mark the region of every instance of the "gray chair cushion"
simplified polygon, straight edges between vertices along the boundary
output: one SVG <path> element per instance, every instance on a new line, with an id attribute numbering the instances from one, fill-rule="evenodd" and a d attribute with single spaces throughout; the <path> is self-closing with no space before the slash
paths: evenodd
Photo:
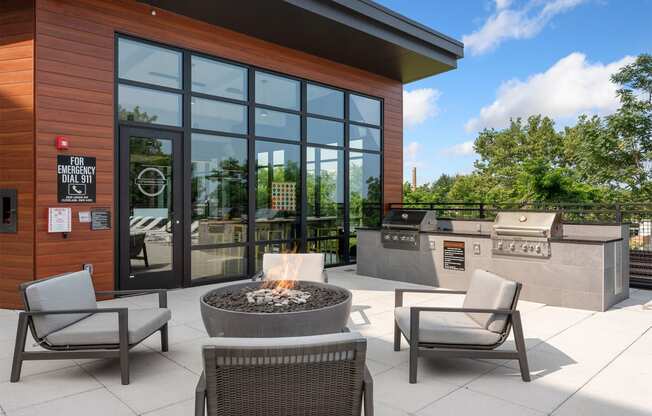
<path id="1" fill-rule="evenodd" d="M 58 346 L 75 345 L 119 344 L 118 313 L 102 313 L 92 315 L 47 336 L 46 340 L 49 344 Z M 128 320 L 129 343 L 134 344 L 144 339 L 167 323 L 171 318 L 171 310 L 164 308 L 152 308 L 148 309 L 129 309 Z"/>
<path id="2" fill-rule="evenodd" d="M 428 343 L 474 345 L 492 345 L 500 341 L 501 335 L 483 328 L 467 314 L 462 312 L 421 312 L 419 318 L 419 342 Z M 410 337 L 410 307 L 399 307 L 395 309 L 395 319 L 403 334 L 409 339 Z"/>
<path id="3" fill-rule="evenodd" d="M 29 285 L 25 290 L 27 301 L 26 307 L 31 311 L 79 309 L 93 309 L 97 308 L 96 298 L 92 281 L 90 274 L 84 270 L 37 281 Z M 89 314 L 66 314 L 64 315 L 38 316 L 33 319 L 35 330 L 39 338 L 43 338 L 49 334 L 87 317 Z"/>
<path id="4" fill-rule="evenodd" d="M 364 340 L 366 339 L 357 332 L 344 332 L 337 333 L 299 337 L 257 338 L 240 338 L 216 337 L 210 339 L 210 345 L 215 347 L 239 349 L 276 348 L 306 347 L 320 345 L 326 345 L 334 343 Z"/>
<path id="5" fill-rule="evenodd" d="M 474 271 L 471 280 L 470 285 L 463 303 L 463 307 L 468 308 L 511 309 L 516 293 L 517 284 L 487 271 L 478 269 Z M 500 332 L 504 331 L 507 319 L 507 316 L 503 314 L 491 314 L 473 313 L 469 316 L 482 327 L 494 332 Z"/>

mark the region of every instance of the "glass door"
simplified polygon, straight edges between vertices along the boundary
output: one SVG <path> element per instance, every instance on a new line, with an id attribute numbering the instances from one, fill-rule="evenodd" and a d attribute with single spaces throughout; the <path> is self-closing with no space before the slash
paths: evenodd
<path id="1" fill-rule="evenodd" d="M 169 131 L 121 126 L 120 131 L 120 247 L 120 289 L 165 288 L 178 287 L 182 285 L 183 244 L 181 175 L 182 169 L 181 146 L 181 133 Z"/>

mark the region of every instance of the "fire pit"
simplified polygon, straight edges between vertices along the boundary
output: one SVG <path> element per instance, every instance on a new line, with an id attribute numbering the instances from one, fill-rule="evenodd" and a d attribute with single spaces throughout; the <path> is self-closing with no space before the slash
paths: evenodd
<path id="1" fill-rule="evenodd" d="M 246 282 L 222 287 L 206 293 L 201 299 L 201 311 L 204 324 L 210 337 L 282 337 L 312 335 L 340 332 L 346 325 L 350 312 L 352 295 L 348 290 L 330 284 L 304 281 L 272 280 L 260 282 Z"/>

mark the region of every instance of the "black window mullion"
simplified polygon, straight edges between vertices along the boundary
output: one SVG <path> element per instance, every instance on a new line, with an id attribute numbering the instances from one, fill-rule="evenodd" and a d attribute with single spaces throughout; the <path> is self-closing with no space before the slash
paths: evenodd
<path id="1" fill-rule="evenodd" d="M 182 105 L 182 124 L 183 130 L 182 143 L 183 187 L 182 185 L 183 213 L 183 239 L 183 257 L 182 271 L 184 271 L 183 282 L 183 286 L 190 286 L 192 282 L 192 264 L 190 250 L 192 236 L 191 235 L 192 213 L 192 173 L 190 117 L 190 93 L 191 75 L 190 54 L 185 52 L 182 54 L 182 86 L 183 90 Z"/>
<path id="2" fill-rule="evenodd" d="M 307 88 L 305 82 L 300 82 L 300 108 L 302 116 L 300 118 L 300 204 L 300 241 L 299 252 L 307 252 L 306 238 L 307 234 L 307 154 L 307 119 L 305 115 L 307 104 Z"/>
<path id="3" fill-rule="evenodd" d="M 344 231 L 343 235 L 344 239 L 341 243 L 343 246 L 344 257 L 343 261 L 346 265 L 351 262 L 350 249 L 350 221 L 349 210 L 350 204 L 349 191 L 350 187 L 349 178 L 350 171 L 349 167 L 350 159 L 349 153 L 350 149 L 349 142 L 350 137 L 349 132 L 349 92 L 344 92 L 344 112 L 345 120 L 344 143 L 344 208 L 343 218 L 344 220 Z"/>
<path id="4" fill-rule="evenodd" d="M 255 244 L 256 212 L 256 205 L 257 201 L 256 194 L 257 174 L 255 136 L 255 108 L 252 104 L 255 96 L 255 86 L 253 74 L 253 69 L 249 68 L 247 72 L 248 86 L 248 101 L 250 104 L 248 107 L 248 126 L 247 130 L 248 150 L 248 202 L 247 255 L 247 270 L 249 277 L 255 273 L 256 265 L 256 248 Z"/>

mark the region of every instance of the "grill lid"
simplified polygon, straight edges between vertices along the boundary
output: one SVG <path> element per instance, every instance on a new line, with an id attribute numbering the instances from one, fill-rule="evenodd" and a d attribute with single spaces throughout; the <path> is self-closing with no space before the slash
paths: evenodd
<path id="1" fill-rule="evenodd" d="M 501 212 L 497 214 L 493 227 L 493 233 L 494 237 L 503 236 L 517 236 L 543 238 L 560 237 L 562 234 L 562 230 L 559 213 L 551 212 Z"/>
<path id="2" fill-rule="evenodd" d="M 436 226 L 436 216 L 434 211 L 426 210 L 414 210 L 410 209 L 404 210 L 398 209 L 394 209 L 389 211 L 383 220 L 382 225 L 385 228 L 394 228 L 417 229 L 424 230 L 422 231 L 433 230 Z"/>

